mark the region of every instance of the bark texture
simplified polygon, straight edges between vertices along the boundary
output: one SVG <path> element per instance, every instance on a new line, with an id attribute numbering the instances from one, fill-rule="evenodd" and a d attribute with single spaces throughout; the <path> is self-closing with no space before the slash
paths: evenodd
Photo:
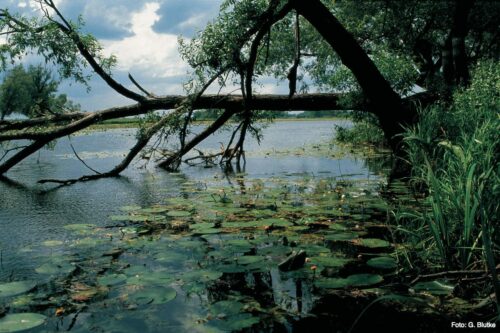
<path id="1" fill-rule="evenodd" d="M 320 0 L 291 0 L 292 5 L 297 11 L 301 15 L 311 23 L 339 56 L 343 64 L 350 69 L 360 85 L 371 106 L 372 111 L 378 118 L 386 138 L 394 152 L 400 152 L 400 135 L 404 126 L 415 123 L 417 114 L 414 109 L 404 107 L 401 98 L 392 88 L 382 75 L 373 62 L 353 37 Z"/>

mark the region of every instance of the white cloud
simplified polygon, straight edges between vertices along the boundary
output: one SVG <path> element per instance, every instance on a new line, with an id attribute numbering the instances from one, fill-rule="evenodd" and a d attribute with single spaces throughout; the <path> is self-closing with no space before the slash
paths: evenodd
<path id="1" fill-rule="evenodd" d="M 178 28 L 182 30 L 187 30 L 191 28 L 199 29 L 203 28 L 203 25 L 208 21 L 210 17 L 209 13 L 203 13 L 191 17 L 184 21 L 179 24 Z"/>
<path id="2" fill-rule="evenodd" d="M 160 7 L 160 3 L 152 2 L 146 4 L 140 12 L 134 13 L 131 17 L 130 28 L 131 36 L 118 41 L 103 41 L 105 52 L 116 55 L 118 59 L 118 69 L 129 71 L 140 71 L 153 77 L 162 78 L 183 75 L 187 72 L 187 64 L 182 61 L 178 52 L 177 43 L 177 36 L 170 34 L 158 33 L 153 30 L 153 26 L 161 17 L 156 13 Z"/>

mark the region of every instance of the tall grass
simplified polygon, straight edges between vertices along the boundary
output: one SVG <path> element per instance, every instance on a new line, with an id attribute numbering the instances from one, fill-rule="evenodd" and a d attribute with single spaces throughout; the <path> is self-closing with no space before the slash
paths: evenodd
<path id="1" fill-rule="evenodd" d="M 499 240 L 498 229 L 500 197 L 500 168 L 498 163 L 500 155 L 500 68 L 497 62 L 488 62 L 479 65 L 474 72 L 471 87 L 456 93 L 451 106 L 438 105 L 422 111 L 419 123 L 405 133 L 404 139 L 408 150 L 409 161 L 413 167 L 412 179 L 415 183 L 424 184 L 427 191 L 424 208 L 420 212 L 402 213 L 398 217 L 405 217 L 406 225 L 400 227 L 406 230 L 412 229 L 420 231 L 412 234 L 412 241 L 426 247 L 419 251 L 427 251 L 426 258 L 447 269 L 467 269 L 473 267 L 488 267 L 493 272 L 499 257 Z"/>

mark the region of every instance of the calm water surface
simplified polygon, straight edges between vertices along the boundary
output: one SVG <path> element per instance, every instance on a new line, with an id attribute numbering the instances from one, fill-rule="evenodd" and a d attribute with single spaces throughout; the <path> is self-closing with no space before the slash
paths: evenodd
<path id="1" fill-rule="evenodd" d="M 65 240 L 73 237 L 69 231 L 63 228 L 67 224 L 88 223 L 104 226 L 113 223 L 108 216 L 120 214 L 120 207 L 127 205 L 146 207 L 165 202 L 166 198 L 177 197 L 180 192 L 180 185 L 187 181 L 207 181 L 226 177 L 220 168 L 182 167 L 179 173 L 173 174 L 155 168 L 153 163 L 144 167 L 144 161 L 138 160 L 124 172 L 123 177 L 89 182 L 53 190 L 53 186 L 36 184 L 37 180 L 47 178 L 67 178 L 78 177 L 89 172 L 73 155 L 67 138 L 58 141 L 54 149 L 42 151 L 38 156 L 31 157 L 8 173 L 11 182 L 0 182 L 0 245 L 2 257 L 0 268 L 0 282 L 37 278 L 33 269 L 39 265 L 38 256 L 47 254 L 33 253 L 30 249 L 47 240 Z M 254 138 L 246 142 L 247 162 L 244 170 L 248 179 L 256 178 L 291 177 L 307 175 L 314 177 L 355 177 L 365 179 L 377 179 L 378 175 L 368 170 L 363 160 L 348 157 L 339 159 L 322 157 L 273 155 L 273 151 L 294 150 L 330 140 L 334 133 L 334 124 L 350 126 L 347 121 L 296 121 L 275 123 L 264 129 L 264 141 L 259 145 Z M 70 138 L 71 143 L 88 164 L 97 170 L 104 171 L 113 167 L 134 143 L 136 129 L 119 129 L 92 132 Z M 200 145 L 198 149 L 218 149 L 220 142 L 227 142 L 230 132 L 223 132 L 212 136 Z M 140 329 L 141 323 L 135 321 L 136 328 Z M 192 131 L 197 132 L 202 127 L 195 127 Z"/>

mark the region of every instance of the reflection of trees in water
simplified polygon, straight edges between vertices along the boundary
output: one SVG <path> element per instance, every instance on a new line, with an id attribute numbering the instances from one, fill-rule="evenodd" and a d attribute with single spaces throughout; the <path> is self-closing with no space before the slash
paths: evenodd
<path id="1" fill-rule="evenodd" d="M 312 308 L 312 304 L 311 285 L 307 283 L 301 278 L 283 278 L 277 269 L 273 269 L 263 272 L 239 273 L 225 273 L 221 279 L 211 284 L 207 288 L 207 295 L 208 301 L 212 304 L 221 301 L 227 300 L 236 295 L 241 295 L 242 299 L 248 301 L 248 310 L 262 316 L 259 324 L 253 326 L 250 332 L 282 332 L 289 331 L 285 328 L 291 325 L 302 316 L 307 314 Z M 283 323 L 284 319 L 288 324 Z"/>
<path id="2" fill-rule="evenodd" d="M 375 174 L 388 174 L 391 170 L 394 160 L 391 154 L 386 153 L 382 154 L 375 154 L 372 156 L 367 157 L 363 159 L 363 163 L 364 167 L 368 169 L 371 172 Z"/>

